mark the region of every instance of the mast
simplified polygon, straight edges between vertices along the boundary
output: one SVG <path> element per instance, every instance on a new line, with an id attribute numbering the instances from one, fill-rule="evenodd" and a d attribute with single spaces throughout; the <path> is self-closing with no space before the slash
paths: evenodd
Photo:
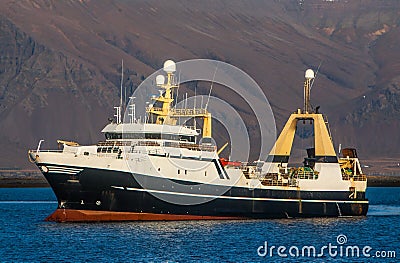
<path id="1" fill-rule="evenodd" d="M 203 130 L 202 137 L 211 137 L 211 129 L 212 121 L 211 113 L 208 112 L 207 109 L 198 108 L 188 109 L 186 106 L 182 109 L 170 108 L 174 100 L 172 94 L 172 88 L 179 88 L 174 82 L 174 73 L 176 70 L 176 66 L 175 62 L 171 60 L 167 60 L 164 64 L 163 70 L 167 73 L 167 77 L 166 81 L 164 75 L 158 75 L 156 78 L 156 85 L 162 88 L 158 97 L 151 98 L 156 102 L 161 103 L 161 107 L 154 107 L 155 103 L 146 108 L 147 113 L 151 115 L 156 117 L 155 124 L 161 124 L 176 125 L 178 117 L 192 117 L 194 118 L 199 117 L 203 118 Z"/>
<path id="2" fill-rule="evenodd" d="M 118 124 L 122 123 L 122 117 L 121 119 L 122 114 L 123 100 L 123 59 L 122 62 L 121 74 L 120 89 L 120 102 L 119 106 L 114 107 L 115 111 L 114 117 L 116 117 L 116 123 Z"/>
<path id="3" fill-rule="evenodd" d="M 176 125 L 176 120 L 171 118 L 171 105 L 174 100 L 172 97 L 172 88 L 177 88 L 178 86 L 174 84 L 173 74 L 176 70 L 176 64 L 171 60 L 167 60 L 164 64 L 163 70 L 167 73 L 167 81 L 165 84 L 165 77 L 162 75 L 158 75 L 156 78 L 156 85 L 164 90 L 160 90 L 160 95 L 151 99 L 156 102 L 160 102 L 162 107 L 154 107 L 155 102 L 152 106 L 147 108 L 147 112 L 157 116 L 155 123 L 158 124 L 167 124 Z"/>
<path id="4" fill-rule="evenodd" d="M 123 101 L 123 60 L 122 58 L 121 64 L 122 68 L 121 66 L 121 74 L 120 89 L 120 106 L 118 107 L 122 108 L 119 110 L 122 111 Z"/>
<path id="5" fill-rule="evenodd" d="M 303 113 L 308 114 L 306 113 L 311 113 L 310 100 L 310 94 L 311 84 L 311 80 L 314 79 L 314 71 L 310 69 L 307 69 L 305 73 L 304 92 L 304 106 Z"/>

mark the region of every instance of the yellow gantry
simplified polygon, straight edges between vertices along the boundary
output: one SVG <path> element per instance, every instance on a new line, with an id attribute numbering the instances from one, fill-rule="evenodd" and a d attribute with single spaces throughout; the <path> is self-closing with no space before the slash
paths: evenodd
<path id="1" fill-rule="evenodd" d="M 323 157 L 328 156 L 336 156 L 336 155 L 330 135 L 324 119 L 322 114 L 298 113 L 293 113 L 290 117 L 283 129 L 274 146 L 270 153 L 270 156 L 289 156 L 291 152 L 297 125 L 298 121 L 303 121 L 312 120 L 314 127 L 314 136 L 315 156 L 319 156 Z"/>

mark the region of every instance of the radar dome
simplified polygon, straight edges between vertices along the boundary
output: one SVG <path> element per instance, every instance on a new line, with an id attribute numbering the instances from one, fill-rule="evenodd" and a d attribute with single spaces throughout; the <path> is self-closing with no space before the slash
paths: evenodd
<path id="1" fill-rule="evenodd" d="M 156 77 L 156 85 L 163 85 L 165 82 L 165 77 L 163 75 L 159 75 L 157 76 Z"/>
<path id="2" fill-rule="evenodd" d="M 305 78 L 308 79 L 314 79 L 315 75 L 314 77 L 314 71 L 311 69 L 307 69 L 305 73 Z"/>
<path id="3" fill-rule="evenodd" d="M 164 62 L 164 68 L 163 66 L 164 71 L 168 73 L 172 73 L 176 71 L 176 66 L 175 62 L 171 60 L 168 60 Z"/>

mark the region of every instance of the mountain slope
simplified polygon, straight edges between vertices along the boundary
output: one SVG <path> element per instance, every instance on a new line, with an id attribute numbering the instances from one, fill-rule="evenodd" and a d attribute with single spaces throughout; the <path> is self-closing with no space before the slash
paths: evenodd
<path id="1" fill-rule="evenodd" d="M 0 2 L 0 128 L 2 153 L 0 166 L 15 167 L 27 166 L 25 150 L 35 147 L 39 139 L 45 139 L 46 147 L 55 147 L 55 140 L 62 138 L 76 140 L 82 143 L 89 143 L 100 139 L 100 129 L 113 114 L 111 106 L 118 103 L 121 58 L 124 60 L 125 74 L 124 82 L 129 92 L 134 90 L 145 77 L 162 66 L 164 60 L 171 58 L 177 61 L 196 58 L 212 58 L 228 62 L 244 70 L 257 81 L 271 102 L 280 130 L 289 113 L 302 105 L 302 82 L 305 69 L 321 66 L 311 95 L 314 105 L 322 105 L 321 109 L 330 117 L 335 142 L 359 147 L 363 156 L 369 157 L 400 154 L 398 148 L 400 141 L 387 140 L 396 136 L 400 121 L 398 117 L 399 75 L 398 53 L 400 3 L 396 1 L 316 1 L 199 1 L 94 1 L 10 0 Z M 245 115 L 246 109 L 237 98 L 229 101 Z M 214 90 L 216 95 L 223 96 L 223 91 Z"/>

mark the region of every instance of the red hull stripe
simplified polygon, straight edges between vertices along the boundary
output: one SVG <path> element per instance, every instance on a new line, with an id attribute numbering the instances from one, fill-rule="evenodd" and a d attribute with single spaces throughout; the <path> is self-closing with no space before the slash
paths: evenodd
<path id="1" fill-rule="evenodd" d="M 231 220 L 246 219 L 241 217 L 233 217 L 211 216 L 182 215 L 166 214 L 141 213 L 127 212 L 96 211 L 85 210 L 57 209 L 55 212 L 46 218 L 46 221 L 65 222 L 82 222 L 105 221 L 172 221 L 195 220 Z"/>

